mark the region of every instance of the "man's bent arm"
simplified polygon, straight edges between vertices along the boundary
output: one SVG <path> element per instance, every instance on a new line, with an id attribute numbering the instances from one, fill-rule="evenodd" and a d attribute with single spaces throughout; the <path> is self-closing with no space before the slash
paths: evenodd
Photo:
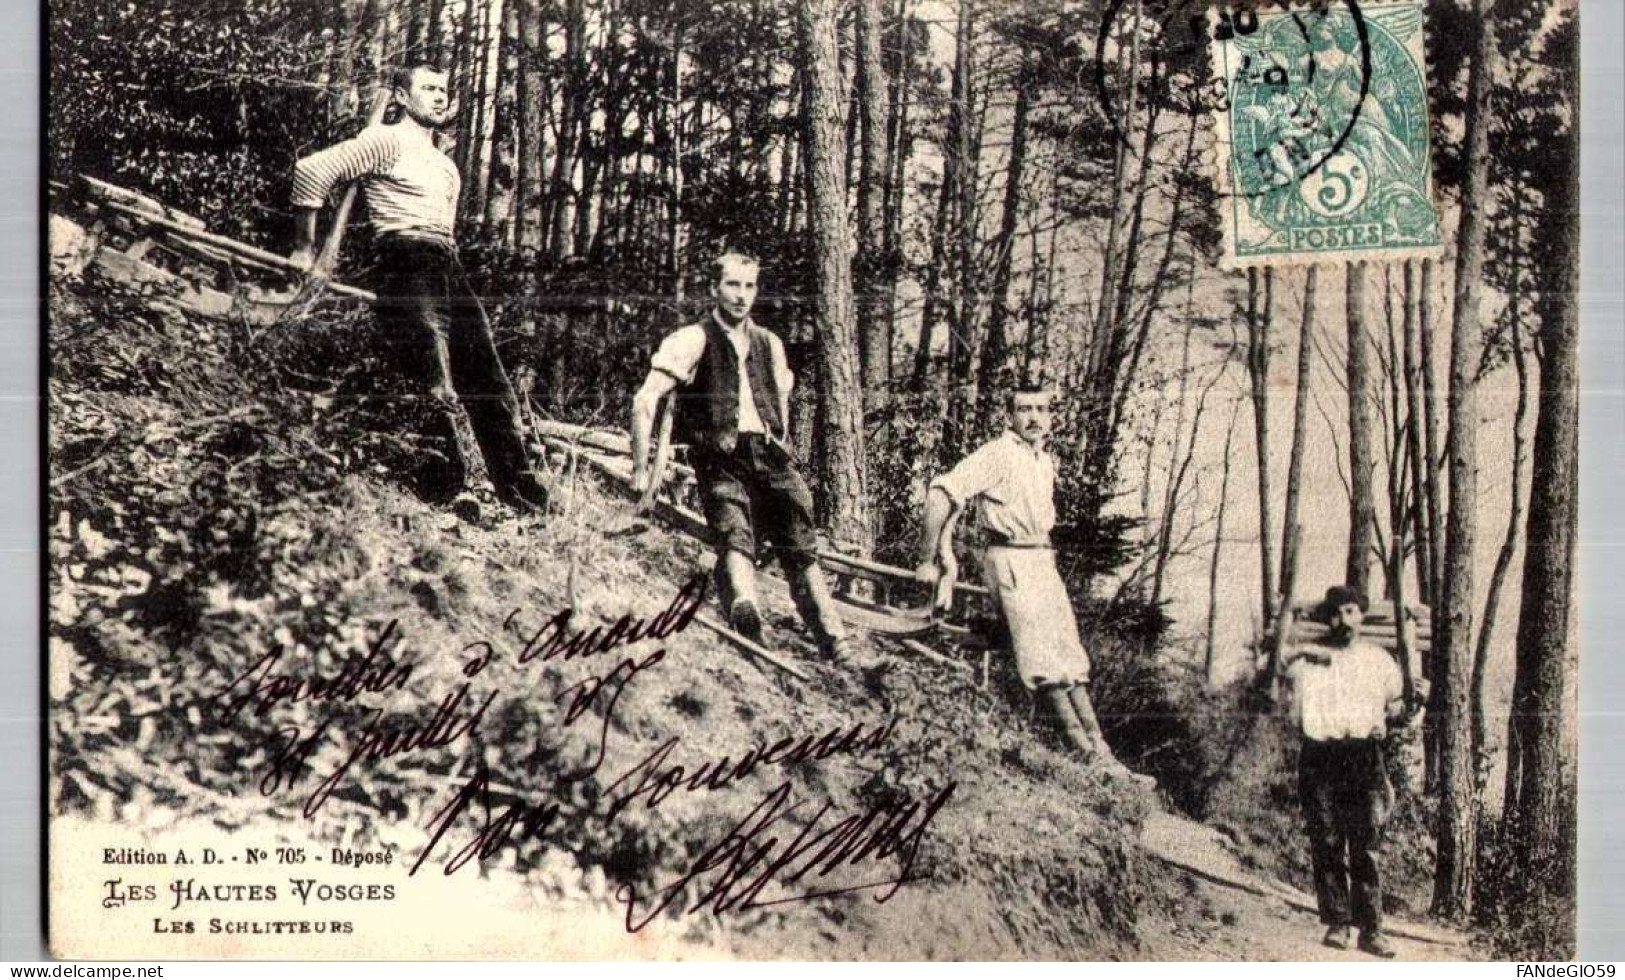
<path id="1" fill-rule="evenodd" d="M 661 399 L 669 394 L 676 386 L 676 380 L 660 370 L 651 370 L 644 383 L 633 399 L 631 427 L 634 486 L 641 491 L 646 478 L 650 445 L 656 415 Z"/>
<path id="2" fill-rule="evenodd" d="M 945 540 L 951 542 L 953 527 L 959 512 L 958 506 L 949 494 L 939 487 L 932 487 L 927 491 L 926 508 L 920 544 L 920 563 L 924 565 L 936 563 Z"/>
<path id="3" fill-rule="evenodd" d="M 290 258 L 297 264 L 307 265 L 314 260 L 316 240 L 318 209 L 301 207 L 296 209 L 295 224 L 295 238 Z"/>

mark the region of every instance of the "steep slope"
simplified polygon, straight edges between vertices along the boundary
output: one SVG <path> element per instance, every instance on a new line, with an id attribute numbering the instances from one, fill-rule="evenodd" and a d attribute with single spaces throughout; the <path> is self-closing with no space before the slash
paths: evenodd
<path id="1" fill-rule="evenodd" d="M 539 894 L 624 915 L 627 885 L 640 896 L 639 917 L 688 871 L 783 784 L 795 809 L 757 838 L 788 846 L 798 829 L 871 813 L 871 850 L 792 875 L 788 864 L 752 908 L 715 909 L 716 872 L 697 874 L 661 919 L 712 894 L 707 914 L 685 918 L 686 937 L 733 955 L 835 957 L 1124 957 L 1144 954 L 1137 919 L 1149 872 L 1135 841 L 1146 803 L 1050 747 L 1022 711 L 938 665 L 880 648 L 891 669 L 841 670 L 804 660 L 810 683 L 752 663 L 696 625 L 595 657 L 520 660 L 526 637 L 566 608 L 576 629 L 660 613 L 708 560 L 696 543 L 656 527 L 635 531 L 626 502 L 553 459 L 556 511 L 543 526 L 514 519 L 488 500 L 481 515 L 432 510 L 397 487 L 392 475 L 414 447 L 375 392 L 365 314 L 336 307 L 270 330 L 191 314 L 165 301 L 163 282 L 135 287 L 92 266 L 51 289 L 51 579 L 52 779 L 57 811 L 106 820 L 204 819 L 222 828 L 301 823 L 320 840 L 422 851 L 452 788 L 485 773 L 501 800 L 559 807 L 545 827 L 495 843 L 483 862 L 493 876 L 516 872 Z M 252 685 L 234 682 L 266 664 L 328 678 L 375 645 L 411 671 L 370 716 L 362 703 L 243 696 Z M 686 767 L 857 727 L 871 738 L 789 764 L 766 761 L 722 786 L 627 797 L 652 753 L 675 738 L 665 762 Z M 323 795 L 319 781 L 357 750 L 371 723 L 416 722 L 467 684 L 461 712 L 491 697 L 480 723 L 450 743 L 358 762 Z M 911 877 L 883 904 L 875 887 L 801 901 L 791 899 L 894 879 Z M 801 651 L 781 621 L 771 629 L 781 648 Z M 453 859 L 444 841 L 427 858 L 431 866 Z"/>

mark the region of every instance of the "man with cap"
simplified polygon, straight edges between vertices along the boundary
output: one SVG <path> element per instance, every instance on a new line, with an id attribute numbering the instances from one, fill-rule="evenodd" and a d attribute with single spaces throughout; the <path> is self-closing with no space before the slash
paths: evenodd
<path id="1" fill-rule="evenodd" d="M 1368 601 L 1348 586 L 1333 586 L 1316 610 L 1316 617 L 1330 628 L 1321 642 L 1306 644 L 1283 662 L 1284 671 L 1293 693 L 1293 716 L 1302 736 L 1299 769 L 1299 794 L 1308 833 L 1319 915 L 1327 930 L 1324 945 L 1347 950 L 1353 927 L 1359 928 L 1358 949 L 1382 958 L 1392 958 L 1396 952 L 1381 930 L 1383 910 L 1378 858 L 1382 831 L 1392 799 L 1384 765 L 1383 742 L 1389 723 L 1404 715 L 1403 682 L 1398 664 L 1385 650 L 1359 637 Z"/>
<path id="2" fill-rule="evenodd" d="M 1050 538 L 1056 515 L 1054 505 L 1055 464 L 1043 446 L 1052 424 L 1051 391 L 1030 385 L 1012 391 L 1008 399 L 1009 428 L 962 460 L 948 473 L 937 477 L 928 487 L 917 579 L 930 585 L 958 573 L 953 550 L 953 526 L 964 509 L 978 500 L 989 540 L 983 558 L 984 577 L 1005 618 L 1018 672 L 1023 682 L 1053 714 L 1066 740 L 1086 757 L 1116 775 L 1148 787 L 1155 784 L 1152 778 L 1130 772 L 1116 757 L 1103 736 L 1085 684 L 1089 681 L 1090 660 L 1081 642 L 1071 602 L 1057 568 Z"/>
<path id="3" fill-rule="evenodd" d="M 758 291 L 759 265 L 753 257 L 730 251 L 712 263 L 714 308 L 706 317 L 667 336 L 651 359 L 651 370 L 633 402 L 634 490 L 643 494 L 652 478 L 647 465 L 659 403 L 669 395 L 673 398 L 673 439 L 688 445 L 702 507 L 718 556 L 719 596 L 735 630 L 758 643 L 762 641 L 762 623 L 754 576 L 758 544 L 769 545 L 779 558 L 799 613 L 825 656 L 838 662 L 849 657 L 848 640 L 818 563 L 812 494 L 798 471 L 786 442 L 790 395 L 794 380 L 781 340 L 749 318 Z"/>

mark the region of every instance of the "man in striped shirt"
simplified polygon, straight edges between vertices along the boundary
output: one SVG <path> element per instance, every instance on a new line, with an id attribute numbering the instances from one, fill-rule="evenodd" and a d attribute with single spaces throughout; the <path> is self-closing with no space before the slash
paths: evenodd
<path id="1" fill-rule="evenodd" d="M 417 491 L 428 501 L 446 504 L 466 488 L 466 466 L 457 445 L 451 413 L 460 402 L 467 414 L 499 499 L 523 513 L 543 513 L 548 495 L 531 470 L 524 445 L 517 397 L 496 351 L 488 320 L 460 262 L 453 232 L 460 184 L 457 166 L 434 144 L 434 132 L 451 118 L 445 72 L 419 63 L 396 73 L 393 96 L 403 115 L 396 124 L 369 126 L 357 136 L 297 161 L 291 202 L 298 211 L 298 242 L 290 260 L 308 269 L 314 261 L 317 211 L 335 186 L 361 179 L 378 252 L 377 312 L 381 338 L 390 359 L 416 389 L 407 398 L 427 408 L 422 420 L 431 455 L 418 466 Z"/>

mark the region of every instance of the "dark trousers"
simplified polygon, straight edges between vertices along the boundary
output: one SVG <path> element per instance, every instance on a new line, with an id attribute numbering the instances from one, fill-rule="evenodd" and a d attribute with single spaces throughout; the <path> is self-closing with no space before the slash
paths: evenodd
<path id="1" fill-rule="evenodd" d="M 1378 856 L 1387 803 L 1382 744 L 1379 739 L 1305 740 L 1302 744 L 1299 769 L 1299 794 L 1310 840 L 1313 874 L 1321 922 L 1329 926 L 1355 926 L 1364 931 L 1378 931 L 1382 923 L 1382 901 Z"/>
<path id="2" fill-rule="evenodd" d="M 451 414 L 459 403 L 467 413 L 493 485 L 500 497 L 530 496 L 536 486 L 526 458 L 517 397 L 497 353 L 486 314 L 470 286 L 455 249 L 430 241 L 387 235 L 378 240 L 377 318 L 386 355 L 408 386 L 408 398 L 417 399 L 423 410 L 414 413 L 428 449 L 415 474 L 418 492 L 430 501 L 445 502 L 466 488 L 467 466 L 457 443 Z"/>
<path id="3" fill-rule="evenodd" d="M 759 544 L 773 550 L 785 570 L 792 576 L 817 562 L 817 546 L 814 503 L 810 489 L 783 448 L 757 433 L 740 434 L 732 452 L 726 453 L 700 446 L 690 450 L 703 511 L 717 549 L 736 551 L 756 559 Z"/>

